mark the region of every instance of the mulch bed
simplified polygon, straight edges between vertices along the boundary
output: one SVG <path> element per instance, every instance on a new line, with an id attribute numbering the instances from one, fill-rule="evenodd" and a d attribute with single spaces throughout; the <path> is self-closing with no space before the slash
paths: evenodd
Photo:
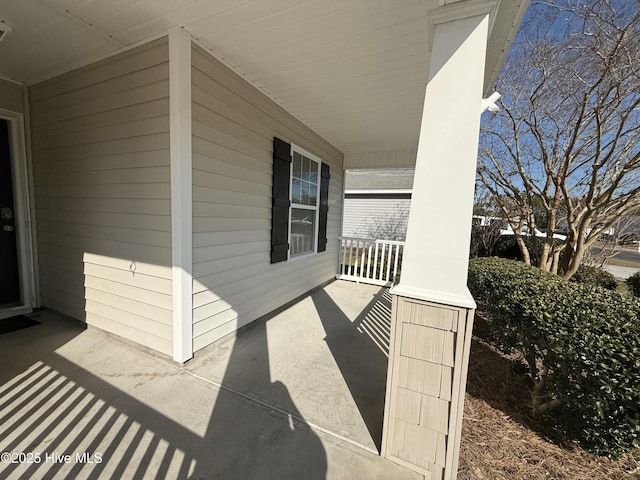
<path id="1" fill-rule="evenodd" d="M 587 479 L 610 479 L 621 480 L 640 479 L 640 452 L 626 455 L 614 461 L 587 453 L 575 444 L 562 440 L 550 429 L 531 416 L 528 406 L 529 395 L 525 382 L 512 372 L 509 359 L 492 348 L 485 340 L 485 325 L 481 317 L 476 316 L 469 368 L 462 434 L 460 458 L 459 479 L 479 480 L 560 479 L 572 480 Z"/>

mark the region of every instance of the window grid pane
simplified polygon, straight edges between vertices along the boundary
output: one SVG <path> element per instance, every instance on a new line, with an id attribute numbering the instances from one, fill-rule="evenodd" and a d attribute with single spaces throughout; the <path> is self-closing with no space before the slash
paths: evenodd
<path id="1" fill-rule="evenodd" d="M 296 178 L 292 178 L 292 203 L 301 203 L 301 189 L 300 180 Z"/>
<path id="2" fill-rule="evenodd" d="M 293 157 L 293 177 L 296 178 L 300 178 L 301 174 L 302 164 L 302 158 L 300 154 L 294 152 Z"/>
<path id="3" fill-rule="evenodd" d="M 290 247 L 291 257 L 313 252 L 315 248 L 315 234 L 316 210 L 292 208 L 291 213 L 291 245 Z"/>
<path id="4" fill-rule="evenodd" d="M 318 174 L 319 162 L 294 151 L 292 157 L 293 157 L 291 189 L 290 242 L 290 257 L 298 256 L 313 253 L 316 247 L 316 220 L 318 208 Z"/>
<path id="5" fill-rule="evenodd" d="M 298 153 L 294 152 L 293 157 L 292 190 L 292 204 L 311 206 L 315 207 L 317 204 L 317 180 L 318 176 L 317 171 L 318 167 L 318 163 Z"/>

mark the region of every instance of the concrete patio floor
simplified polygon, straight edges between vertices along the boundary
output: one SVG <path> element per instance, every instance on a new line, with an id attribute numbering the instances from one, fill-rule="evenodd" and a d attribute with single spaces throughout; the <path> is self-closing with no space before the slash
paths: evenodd
<path id="1" fill-rule="evenodd" d="M 23 453 L 0 463 L 0 478 L 91 478 L 368 479 L 416 479 L 420 476 L 379 457 L 387 360 L 390 297 L 384 288 L 335 281 L 268 320 L 257 322 L 236 337 L 207 348 L 183 367 L 157 357 L 46 310 L 30 315 L 39 325 L 0 336 L 0 452 Z"/>

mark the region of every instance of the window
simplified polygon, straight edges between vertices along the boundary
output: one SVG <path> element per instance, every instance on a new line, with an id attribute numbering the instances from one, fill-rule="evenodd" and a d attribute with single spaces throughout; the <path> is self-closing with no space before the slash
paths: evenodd
<path id="1" fill-rule="evenodd" d="M 289 233 L 290 231 L 289 252 L 290 258 L 316 252 L 316 247 L 318 216 L 318 206 L 320 162 L 313 159 L 311 154 L 302 151 L 296 147 L 292 145 L 291 180 L 291 199 Z"/>
<path id="2" fill-rule="evenodd" d="M 273 147 L 273 174 L 271 248 L 271 263 L 283 262 L 293 258 L 326 251 L 327 245 L 327 228 L 330 169 L 328 164 L 321 162 L 319 158 L 274 136 Z"/>

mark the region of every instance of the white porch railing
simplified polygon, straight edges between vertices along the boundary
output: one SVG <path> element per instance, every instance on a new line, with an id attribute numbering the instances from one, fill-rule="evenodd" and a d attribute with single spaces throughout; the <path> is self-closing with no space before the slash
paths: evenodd
<path id="1" fill-rule="evenodd" d="M 399 277 L 404 242 L 398 241 L 367 239 L 369 238 L 341 237 L 341 247 L 337 278 L 352 281 L 384 286 L 390 286 L 396 283 Z"/>

